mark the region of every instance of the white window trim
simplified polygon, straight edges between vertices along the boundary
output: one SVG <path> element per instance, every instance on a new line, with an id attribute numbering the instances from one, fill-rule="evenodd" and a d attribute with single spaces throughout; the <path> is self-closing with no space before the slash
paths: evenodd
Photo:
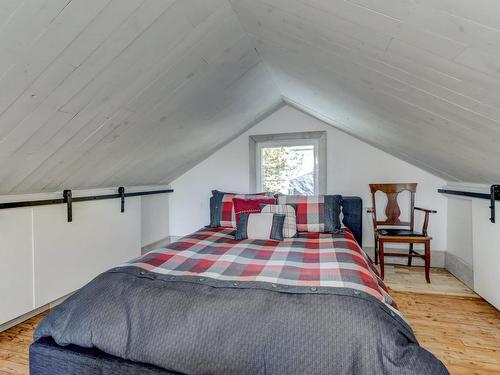
<path id="1" fill-rule="evenodd" d="M 262 135 L 254 135 L 249 137 L 250 163 L 250 191 L 255 192 L 260 191 L 262 178 L 261 161 L 261 149 L 264 147 L 274 147 L 300 145 L 314 145 L 315 175 L 314 174 L 315 183 L 315 195 L 326 194 L 326 183 L 327 179 L 326 172 L 326 131 L 319 131 L 317 132 L 309 132 L 289 133 Z"/>

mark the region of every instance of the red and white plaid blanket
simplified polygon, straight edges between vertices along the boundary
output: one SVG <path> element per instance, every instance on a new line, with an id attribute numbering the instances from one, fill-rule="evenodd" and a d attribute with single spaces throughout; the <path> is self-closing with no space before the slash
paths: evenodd
<path id="1" fill-rule="evenodd" d="M 280 242 L 269 240 L 250 240 L 238 241 L 234 239 L 234 228 L 205 228 L 186 236 L 162 249 L 154 250 L 124 265 L 135 266 L 152 273 L 173 276 L 194 276 L 223 281 L 233 281 L 244 287 L 244 282 L 258 282 L 297 287 L 308 287 L 312 290 L 325 287 L 330 288 L 347 288 L 364 292 L 391 306 L 396 307 L 376 269 L 349 231 L 339 234 L 315 233 L 300 233 L 298 238 L 288 238 Z"/>

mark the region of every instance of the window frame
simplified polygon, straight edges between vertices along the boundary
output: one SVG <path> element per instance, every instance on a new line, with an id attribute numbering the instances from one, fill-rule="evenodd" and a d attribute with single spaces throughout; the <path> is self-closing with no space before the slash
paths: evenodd
<path id="1" fill-rule="evenodd" d="M 326 172 L 326 131 L 316 131 L 314 132 L 305 132 L 257 135 L 249 136 L 250 149 L 250 192 L 260 192 L 262 179 L 261 150 L 266 147 L 272 147 L 306 145 L 314 145 L 315 173 L 314 172 L 315 189 L 314 195 L 326 194 L 326 183 L 327 179 Z"/>

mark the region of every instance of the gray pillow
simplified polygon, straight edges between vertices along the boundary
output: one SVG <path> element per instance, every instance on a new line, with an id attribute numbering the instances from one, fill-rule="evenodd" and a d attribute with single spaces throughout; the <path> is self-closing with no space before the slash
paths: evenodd
<path id="1" fill-rule="evenodd" d="M 341 229 L 342 223 L 340 217 L 342 209 L 342 195 L 325 195 L 324 198 L 325 222 L 324 231 L 328 233 L 335 233 Z"/>

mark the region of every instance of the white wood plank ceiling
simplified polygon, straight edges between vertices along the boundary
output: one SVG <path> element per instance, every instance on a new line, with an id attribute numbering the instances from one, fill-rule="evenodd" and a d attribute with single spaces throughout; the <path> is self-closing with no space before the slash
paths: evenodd
<path id="1" fill-rule="evenodd" d="M 230 0 L 245 30 L 253 36 L 260 54 L 267 65 L 285 100 L 373 145 L 449 180 L 483 183 L 500 183 L 500 0 Z"/>
<path id="2" fill-rule="evenodd" d="M 80 188 L 153 184 L 175 177 L 243 130 L 257 118 L 283 101 L 262 64 L 251 39 L 243 29 L 229 2 L 223 0 L 0 0 L 0 194 L 48 191 L 55 191 L 64 188 Z"/>
<path id="3" fill-rule="evenodd" d="M 487 183 L 500 181 L 500 3 L 496 0 L 57 0 L 0 0 L 0 194 L 48 191 L 77 188 L 168 183 L 278 106 L 282 99 L 371 144 L 449 180 Z"/>

